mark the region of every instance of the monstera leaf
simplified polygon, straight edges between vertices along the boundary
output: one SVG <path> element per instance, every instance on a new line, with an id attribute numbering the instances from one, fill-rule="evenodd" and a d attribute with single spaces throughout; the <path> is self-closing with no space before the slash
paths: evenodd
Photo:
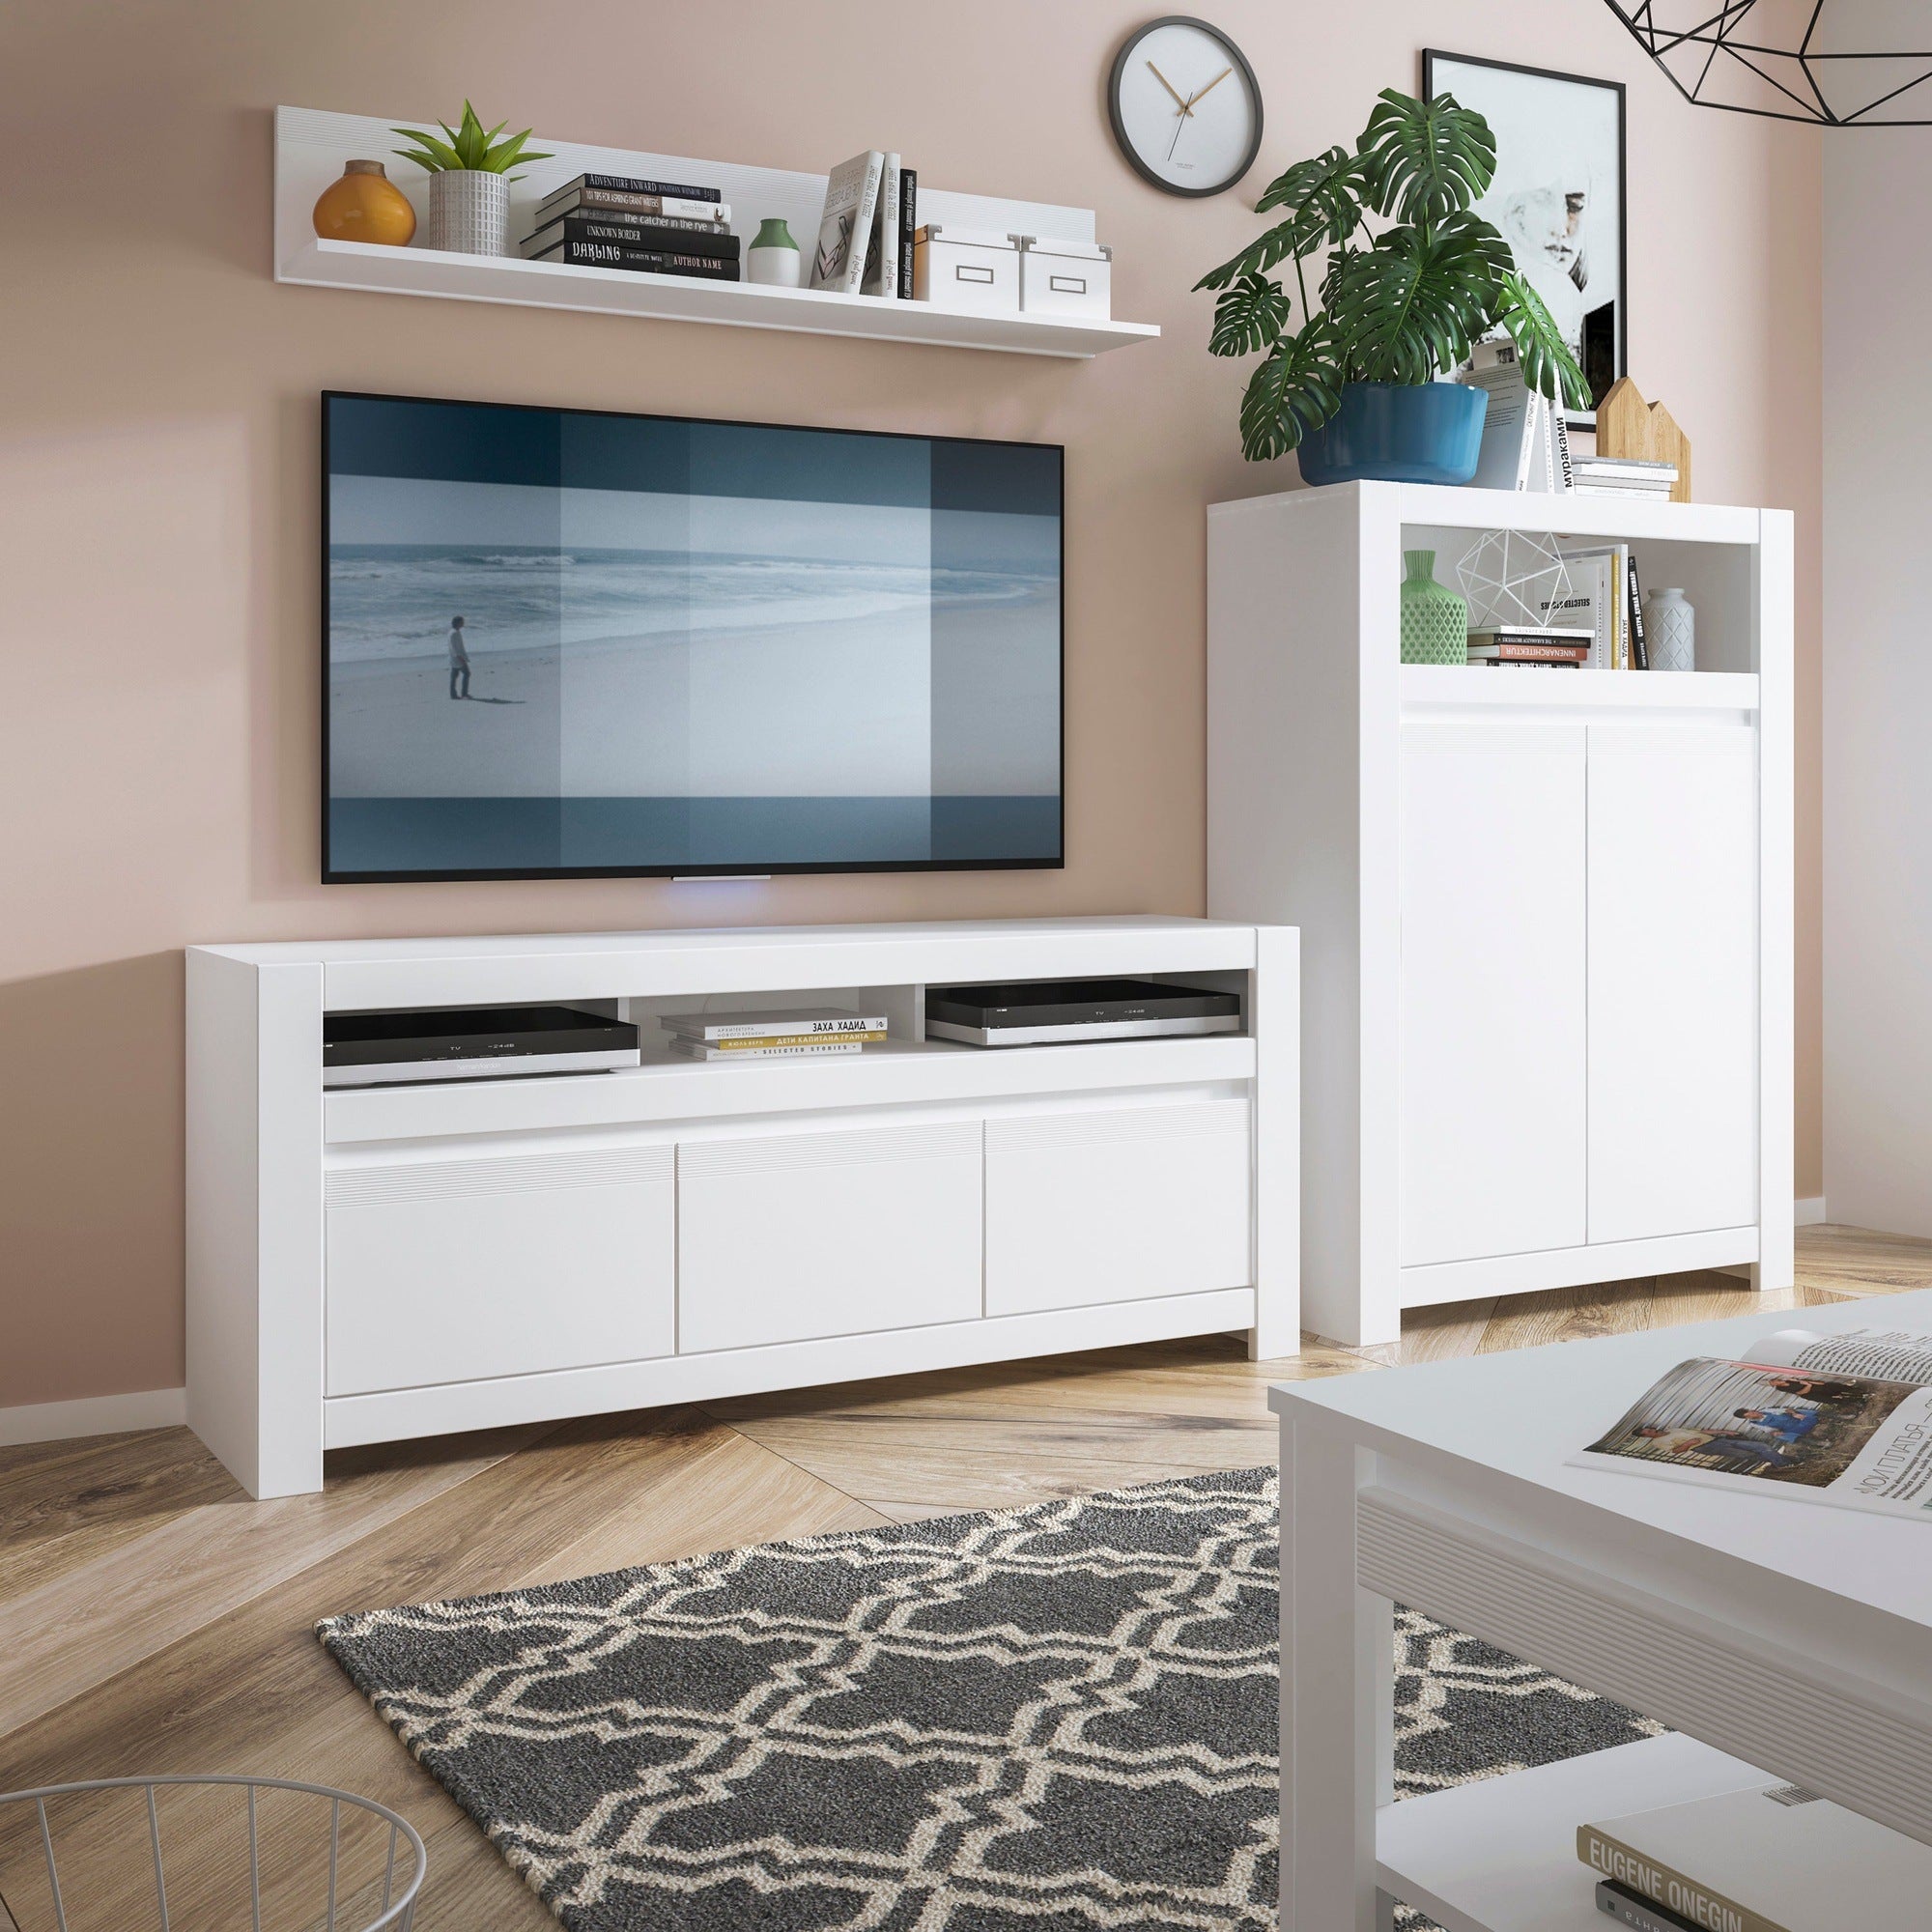
<path id="1" fill-rule="evenodd" d="M 1447 94 L 1427 102 L 1385 89 L 1357 146 L 1366 168 L 1369 190 L 1377 212 L 1411 224 L 1440 222 L 1471 208 L 1492 184 L 1496 164 L 1495 140 L 1483 115 L 1462 107 Z"/>
<path id="2" fill-rule="evenodd" d="M 1361 222 L 1365 178 L 1361 157 L 1339 145 L 1313 159 L 1296 164 L 1281 175 L 1256 202 L 1257 213 L 1285 207 L 1289 216 L 1236 256 L 1200 280 L 1196 289 L 1223 288 L 1244 275 L 1264 272 L 1291 255 L 1303 259 L 1320 245 L 1342 243 Z"/>
<path id="3" fill-rule="evenodd" d="M 1220 295 L 1208 346 L 1210 354 L 1223 356 L 1254 354 L 1270 346 L 1283 334 L 1291 318 L 1292 303 L 1278 285 L 1260 274 L 1246 274 Z"/>
<path id="4" fill-rule="evenodd" d="M 1471 343 L 1489 327 L 1499 266 L 1488 242 L 1496 232 L 1473 216 L 1462 215 L 1435 230 L 1407 227 L 1387 231 L 1374 249 L 1353 254 L 1343 263 L 1328 296 L 1326 312 L 1347 344 L 1349 372 L 1357 379 L 1406 384 L 1426 384 L 1467 358 Z"/>
<path id="5" fill-rule="evenodd" d="M 1562 333 L 1538 293 L 1512 268 L 1498 278 L 1501 300 L 1493 320 L 1507 330 L 1516 347 L 1526 386 L 1575 409 L 1588 409 L 1593 401 L 1589 386 L 1563 338 Z"/>
<path id="6" fill-rule="evenodd" d="M 1248 382 L 1239 414 L 1244 457 L 1251 461 L 1264 461 L 1287 454 L 1340 411 L 1342 377 L 1336 355 L 1336 341 L 1325 317 L 1319 317 L 1297 334 L 1281 337 Z"/>
<path id="7" fill-rule="evenodd" d="M 1208 347 L 1215 355 L 1264 355 L 1245 390 L 1239 415 L 1243 451 L 1251 461 L 1286 455 L 1339 411 L 1344 383 L 1371 381 L 1414 385 L 1435 382 L 1468 358 L 1472 343 L 1500 326 L 1513 338 L 1529 385 L 1579 408 L 1588 405 L 1584 379 L 1547 308 L 1519 274 L 1497 231 L 1471 211 L 1495 173 L 1495 141 L 1484 118 L 1445 96 L 1428 103 L 1387 90 L 1352 153 L 1338 146 L 1286 170 L 1258 200 L 1257 213 L 1285 210 L 1285 217 L 1195 286 L 1219 291 Z M 1267 271 L 1292 261 L 1294 296 Z M 1390 223 L 1375 233 L 1369 213 Z M 1312 298 L 1308 280 L 1317 270 L 1321 280 Z"/>

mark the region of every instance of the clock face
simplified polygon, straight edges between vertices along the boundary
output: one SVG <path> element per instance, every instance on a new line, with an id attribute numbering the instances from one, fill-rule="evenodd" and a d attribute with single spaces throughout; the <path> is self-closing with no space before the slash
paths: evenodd
<path id="1" fill-rule="evenodd" d="M 1152 21 L 1130 38 L 1116 59 L 1109 90 L 1109 108 L 1116 137 L 1133 167 L 1153 185 L 1176 195 L 1213 195 L 1233 185 L 1254 163 L 1262 135 L 1262 101 L 1252 71 L 1233 42 L 1205 22 L 1180 15 Z"/>

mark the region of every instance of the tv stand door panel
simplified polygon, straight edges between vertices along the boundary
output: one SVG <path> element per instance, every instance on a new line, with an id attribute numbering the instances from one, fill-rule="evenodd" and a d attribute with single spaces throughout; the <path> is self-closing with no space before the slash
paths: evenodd
<path id="1" fill-rule="evenodd" d="M 974 1320 L 981 1315 L 982 1122 L 972 1121 L 723 1138 L 682 1143 L 678 1151 L 678 1349 L 685 1354 Z"/>
<path id="2" fill-rule="evenodd" d="M 333 1169 L 327 1180 L 327 1394 L 338 1396 L 526 1374 L 673 1353 L 674 1155 L 668 1144 L 379 1163 Z"/>
<path id="3" fill-rule="evenodd" d="M 1252 1282 L 1250 1106 L 1244 1098 L 1227 1098 L 1162 1105 L 1094 1107 L 988 1121 L 986 1132 L 987 1314 L 1003 1316 L 1250 1286 Z"/>

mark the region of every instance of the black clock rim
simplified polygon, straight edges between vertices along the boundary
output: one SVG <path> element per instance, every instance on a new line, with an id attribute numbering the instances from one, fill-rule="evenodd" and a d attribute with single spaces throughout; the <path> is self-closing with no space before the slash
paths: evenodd
<path id="1" fill-rule="evenodd" d="M 1167 15 L 1147 22 L 1131 33 L 1117 54 L 1108 85 L 1107 99 L 1108 116 L 1118 147 L 1137 174 L 1160 191 L 1182 198 L 1208 198 L 1230 190 L 1254 167 L 1263 137 L 1264 112 L 1262 94 L 1254 71 L 1241 50 L 1222 29 L 1196 16 Z M 1133 50 L 1152 32 L 1175 24 L 1196 28 L 1220 43 L 1236 65 L 1247 85 L 1255 115 L 1252 139 L 1237 168 L 1217 184 L 1201 187 L 1177 185 L 1158 175 L 1140 158 L 1125 131 L 1119 109 L 1121 84 Z"/>

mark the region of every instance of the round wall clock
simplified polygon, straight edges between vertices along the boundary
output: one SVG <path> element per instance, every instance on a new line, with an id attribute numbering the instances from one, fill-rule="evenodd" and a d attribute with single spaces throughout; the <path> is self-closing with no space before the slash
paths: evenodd
<path id="1" fill-rule="evenodd" d="M 1109 82 L 1108 106 L 1114 133 L 1128 161 L 1146 180 L 1166 192 L 1185 196 L 1208 196 L 1227 190 L 1253 166 L 1262 137 L 1263 110 L 1259 87 L 1249 63 L 1230 39 L 1207 22 L 1187 16 L 1167 16 L 1151 21 L 1131 35 L 1117 56 Z"/>

